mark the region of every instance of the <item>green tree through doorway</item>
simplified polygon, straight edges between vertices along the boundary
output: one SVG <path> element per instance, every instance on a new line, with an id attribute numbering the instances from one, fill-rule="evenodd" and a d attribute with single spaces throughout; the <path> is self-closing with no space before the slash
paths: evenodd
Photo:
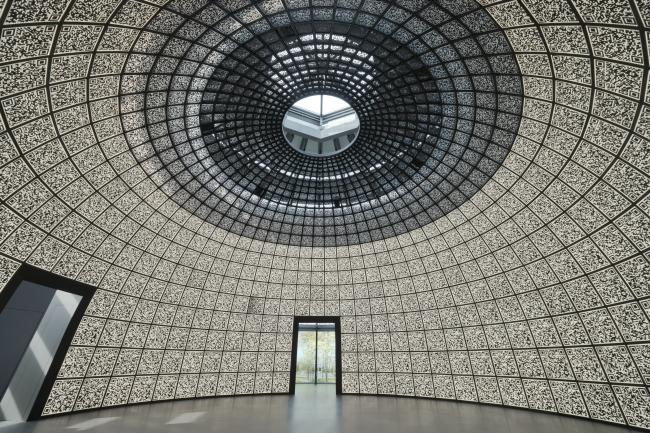
<path id="1" fill-rule="evenodd" d="M 318 333 L 317 368 L 317 382 L 322 383 L 335 383 L 335 333 L 332 331 L 319 331 Z"/>
<path id="2" fill-rule="evenodd" d="M 296 372 L 296 383 L 313 383 L 315 379 L 316 351 L 316 331 L 299 331 L 298 344 L 298 356 Z"/>
<path id="3" fill-rule="evenodd" d="M 336 343 L 335 331 L 328 329 L 315 329 L 298 330 L 298 341 L 295 383 L 336 383 Z"/>

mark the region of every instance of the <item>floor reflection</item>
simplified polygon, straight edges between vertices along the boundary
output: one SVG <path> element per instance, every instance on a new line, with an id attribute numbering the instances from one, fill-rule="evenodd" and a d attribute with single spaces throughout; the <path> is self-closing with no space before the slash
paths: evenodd
<path id="1" fill-rule="evenodd" d="M 165 402 L 91 411 L 32 422 L 0 425 L 0 433 L 68 433 L 75 430 L 93 433 L 137 433 L 208 432 L 318 433 L 322 432 L 377 433 L 414 433 L 418 432 L 437 433 L 518 432 L 533 433 L 624 433 L 636 431 L 614 425 L 545 413 L 452 401 L 384 396 L 347 395 L 337 396 L 333 385 L 306 385 L 296 385 L 296 396 L 278 395 L 228 397 Z"/>

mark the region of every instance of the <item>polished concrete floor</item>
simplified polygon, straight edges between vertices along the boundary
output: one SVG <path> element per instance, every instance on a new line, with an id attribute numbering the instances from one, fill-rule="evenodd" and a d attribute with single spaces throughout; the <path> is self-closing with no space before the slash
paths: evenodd
<path id="1" fill-rule="evenodd" d="M 522 410 L 447 401 L 392 397 L 358 396 L 349 395 L 336 397 L 334 385 L 296 385 L 296 396 L 253 396 L 174 401 L 100 410 L 57 417 L 34 422 L 20 423 L 0 422 L 0 433 L 59 433 L 90 430 L 94 433 L 141 433 L 204 432 L 245 433 L 265 432 L 316 433 L 327 432 L 392 433 L 431 432 L 458 433 L 462 432 L 591 433 L 619 433 L 635 431 L 626 428 L 574 418 Z"/>

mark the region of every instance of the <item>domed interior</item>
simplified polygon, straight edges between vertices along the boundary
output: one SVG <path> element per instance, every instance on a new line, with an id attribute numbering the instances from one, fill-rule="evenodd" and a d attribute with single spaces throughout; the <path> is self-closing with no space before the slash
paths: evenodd
<path id="1" fill-rule="evenodd" d="M 77 330 L 54 365 L 58 370 L 42 396 L 42 416 L 117 405 L 208 396 L 289 392 L 294 317 L 341 317 L 342 393 L 454 399 L 545 411 L 650 429 L 650 336 L 650 117 L 648 87 L 650 5 L 644 0 L 68 0 L 9 0 L 0 7 L 0 288 L 31 266 L 96 288 Z M 310 148 L 282 125 L 296 102 L 315 95 L 339 97 L 358 115 L 359 129 Z"/>

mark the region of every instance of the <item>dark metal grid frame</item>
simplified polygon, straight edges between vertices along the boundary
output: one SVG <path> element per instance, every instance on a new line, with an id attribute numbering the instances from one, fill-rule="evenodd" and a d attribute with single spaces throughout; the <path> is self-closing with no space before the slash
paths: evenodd
<path id="1" fill-rule="evenodd" d="M 453 41 L 454 62 L 444 61 L 400 24 L 393 21 L 387 34 L 363 26 L 359 20 L 350 25 L 334 21 L 292 22 L 289 26 L 259 30 L 261 20 L 246 24 L 236 6 L 226 7 L 237 20 L 238 31 L 220 29 L 218 47 L 202 45 L 197 35 L 192 46 L 184 29 L 191 23 L 198 24 L 207 6 L 187 19 L 167 44 L 148 75 L 147 107 L 154 105 L 149 103 L 152 76 L 161 61 L 170 59 L 169 45 L 174 41 L 186 41 L 185 49 L 172 54 L 177 60 L 172 79 L 197 77 L 188 70 L 186 58 L 194 47 L 200 47 L 222 56 L 199 100 L 186 91 L 184 100 L 167 100 L 167 108 L 201 102 L 200 116 L 201 132 L 213 162 L 205 162 L 205 152 L 192 152 L 188 143 L 175 144 L 176 158 L 169 148 L 160 148 L 163 171 L 173 186 L 172 198 L 187 209 L 227 230 L 257 239 L 302 246 L 337 245 L 366 242 L 406 232 L 442 216 L 466 200 L 486 182 L 506 156 L 521 109 L 519 72 L 506 39 L 499 40 L 493 24 L 480 29 L 471 23 L 481 11 L 450 13 L 436 27 L 463 33 Z M 295 100 L 318 92 L 348 99 L 363 120 L 358 143 L 323 162 L 294 151 L 283 139 L 280 125 L 285 112 Z M 444 112 L 437 86 L 443 78 L 446 95 L 462 91 L 461 80 L 471 80 L 475 73 L 483 74 L 491 84 L 486 89 L 466 88 L 478 96 L 460 103 L 460 109 Z M 411 13 L 394 5 L 378 13 L 377 18 L 401 21 L 392 15 L 398 13 L 415 19 L 429 7 L 425 2 L 415 2 Z M 492 144 L 466 149 L 456 142 L 458 127 L 464 137 L 474 136 Z M 485 52 L 478 40 L 492 37 L 499 48 L 493 53 Z M 309 12 L 310 18 L 318 15 L 310 8 L 288 8 L 292 17 Z M 222 198 L 209 192 L 210 179 L 219 179 Z M 147 115 L 149 132 L 165 123 L 160 118 L 153 123 Z M 496 144 L 493 121 L 511 131 L 501 131 Z M 428 51 L 433 65 L 426 66 L 419 58 Z M 215 178 L 201 166 L 212 165 Z M 181 161 L 193 161 L 195 165 L 182 167 Z M 509 76 L 516 81 L 503 86 Z M 508 102 L 506 92 L 515 98 Z M 493 96 L 498 87 L 501 97 Z"/>

